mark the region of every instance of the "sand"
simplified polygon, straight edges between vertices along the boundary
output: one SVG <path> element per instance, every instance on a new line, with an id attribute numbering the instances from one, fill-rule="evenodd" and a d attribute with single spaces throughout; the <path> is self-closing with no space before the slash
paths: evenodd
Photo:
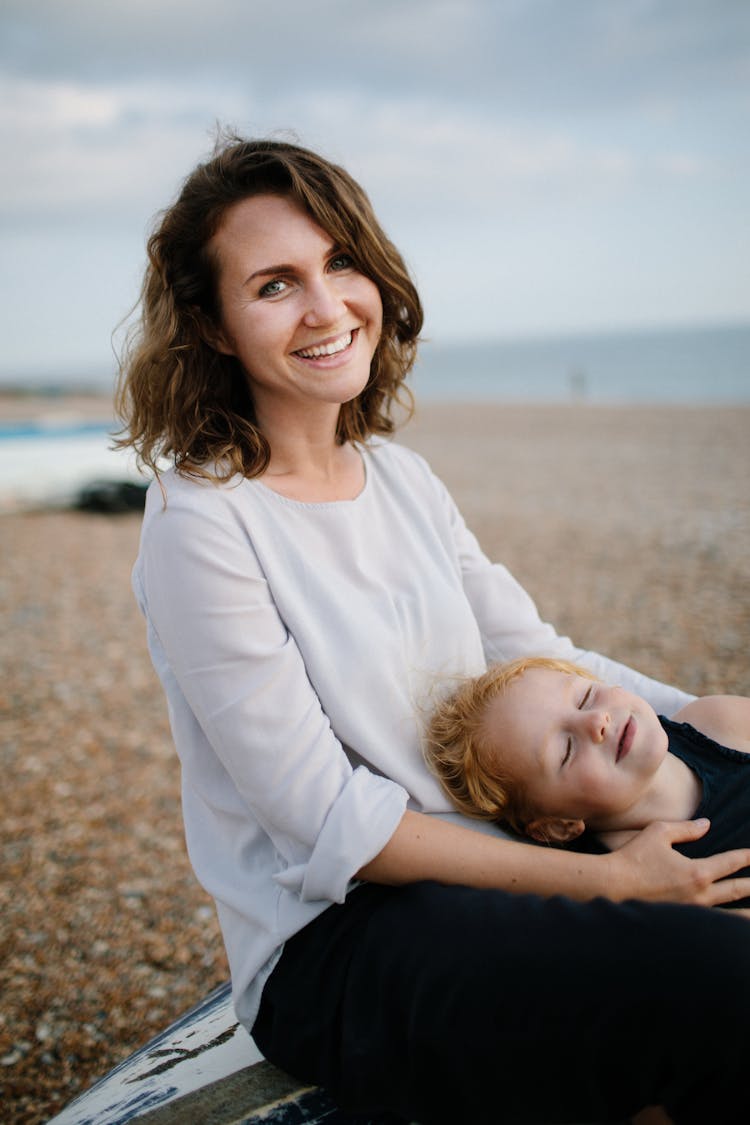
<path id="1" fill-rule="evenodd" d="M 211 903 L 195 882 L 186 858 L 180 818 L 178 772 L 161 693 L 147 655 L 144 630 L 129 589 L 129 572 L 137 550 L 139 516 L 46 511 L 0 516 L 3 553 L 0 633 L 3 803 L 0 890 L 0 1098 L 6 1122 L 43 1123 L 81 1090 L 227 977 L 227 967 Z M 533 594 L 543 615 L 576 640 L 693 691 L 750 694 L 750 409 L 424 405 L 401 438 L 426 455 L 448 485 L 487 552 L 510 567 Z"/>

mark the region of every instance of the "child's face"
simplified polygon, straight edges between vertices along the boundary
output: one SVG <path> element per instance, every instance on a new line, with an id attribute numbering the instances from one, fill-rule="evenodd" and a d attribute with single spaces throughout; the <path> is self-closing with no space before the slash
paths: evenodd
<path id="1" fill-rule="evenodd" d="M 524 783 L 530 803 L 543 816 L 582 819 L 591 829 L 613 827 L 605 821 L 632 808 L 648 787 L 667 750 L 667 737 L 652 708 L 644 700 L 618 687 L 550 669 L 531 668 L 516 679 L 487 708 L 484 730 L 491 753 L 499 755 L 511 776 Z"/>

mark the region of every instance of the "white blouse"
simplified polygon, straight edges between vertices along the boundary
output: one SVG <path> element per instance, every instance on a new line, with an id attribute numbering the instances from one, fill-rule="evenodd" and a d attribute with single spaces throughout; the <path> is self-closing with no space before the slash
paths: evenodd
<path id="1" fill-rule="evenodd" d="M 394 442 L 373 441 L 363 451 L 367 483 L 354 501 L 307 503 L 287 499 L 256 480 L 238 479 L 219 485 L 165 472 L 166 507 L 157 482 L 149 488 L 139 554 L 133 573 L 134 592 L 147 621 L 149 650 L 167 697 L 171 725 L 182 768 L 182 800 L 188 852 L 198 878 L 215 900 L 229 959 L 238 1018 L 251 1029 L 263 986 L 286 940 L 332 903 L 343 901 L 355 873 L 384 847 L 407 808 L 444 816 L 453 810 L 421 757 L 420 729 L 435 692 L 452 676 L 478 673 L 490 662 L 538 652 L 572 659 L 646 697 L 659 713 L 671 714 L 691 698 L 595 654 L 583 653 L 541 620 L 531 599 L 503 566 L 489 563 L 448 494 L 421 457 Z"/>

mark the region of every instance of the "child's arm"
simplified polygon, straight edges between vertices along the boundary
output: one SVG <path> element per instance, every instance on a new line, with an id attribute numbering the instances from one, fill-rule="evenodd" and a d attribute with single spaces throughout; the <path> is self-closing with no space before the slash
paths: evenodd
<path id="1" fill-rule="evenodd" d="M 750 697 L 716 695 L 703 697 L 690 702 L 672 717 L 675 721 L 688 723 L 696 729 L 720 744 L 739 751 L 750 752 Z"/>

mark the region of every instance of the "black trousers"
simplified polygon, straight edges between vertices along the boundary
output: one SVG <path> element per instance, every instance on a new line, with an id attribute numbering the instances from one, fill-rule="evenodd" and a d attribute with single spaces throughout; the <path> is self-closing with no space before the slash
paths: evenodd
<path id="1" fill-rule="evenodd" d="M 561 896 L 548 899 L 425 882 L 397 888 L 363 885 L 352 892 L 343 906 L 332 906 L 288 943 L 265 988 L 253 1035 L 265 1056 L 300 1080 L 324 1086 L 345 1110 L 432 1125 L 465 1125 L 620 1121 L 648 1104 L 663 1104 L 679 1124 L 747 1122 L 747 1063 L 750 1053 L 750 922 L 727 911 L 634 902 L 615 904 L 602 898 L 583 905 Z"/>

